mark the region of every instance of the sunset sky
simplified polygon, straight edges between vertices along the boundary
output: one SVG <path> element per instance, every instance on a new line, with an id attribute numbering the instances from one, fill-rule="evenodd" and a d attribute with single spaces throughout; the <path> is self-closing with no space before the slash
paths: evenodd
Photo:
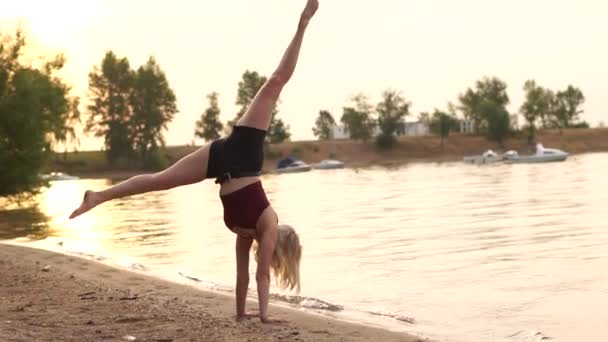
<path id="1" fill-rule="evenodd" d="M 584 118 L 594 126 L 601 121 L 608 122 L 608 3 L 597 0 L 511 0 L 424 0 L 320 0 L 320 10 L 308 29 L 297 71 L 281 97 L 280 117 L 290 125 L 293 140 L 313 139 L 311 128 L 320 109 L 329 109 L 338 121 L 343 107 L 354 93 L 363 92 L 377 103 L 383 90 L 390 88 L 401 90 L 406 98 L 413 103 L 411 120 L 415 120 L 419 112 L 442 108 L 484 75 L 500 77 L 508 83 L 511 100 L 510 111 L 516 112 L 523 100 L 522 86 L 527 79 L 534 78 L 540 85 L 557 90 L 572 84 L 581 88 L 587 99 Z M 213 91 L 219 91 L 223 122 L 231 118 L 237 113 L 234 105 L 238 81 L 247 68 L 267 75 L 272 72 L 294 32 L 304 0 L 225 0 L 219 1 L 171 0 L 56 0 L 0 0 L 0 32 L 11 35 L 18 26 L 27 31 L 39 55 L 62 52 L 68 59 L 64 76 L 74 87 L 74 95 L 81 96 L 86 104 L 87 75 L 94 65 L 99 65 L 107 49 L 128 58 L 134 68 L 144 63 L 150 55 L 155 56 L 177 95 L 179 112 L 165 136 L 169 145 L 192 143 L 195 122 L 207 105 L 205 95 Z M 83 138 L 80 149 L 100 149 L 101 141 Z"/>

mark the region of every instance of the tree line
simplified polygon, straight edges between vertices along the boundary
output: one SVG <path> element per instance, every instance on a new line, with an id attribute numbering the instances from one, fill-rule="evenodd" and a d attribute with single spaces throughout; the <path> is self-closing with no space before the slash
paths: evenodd
<path id="1" fill-rule="evenodd" d="M 25 36 L 19 31 L 13 36 L 0 35 L 0 196 L 8 196 L 35 191 L 42 183 L 39 174 L 52 155 L 53 147 L 60 143 L 78 142 L 75 127 L 81 123 L 80 99 L 70 94 L 71 88 L 58 75 L 66 61 L 62 55 L 37 63 L 25 63 L 23 56 L 26 46 Z M 165 74 L 153 56 L 143 65 L 133 69 L 127 58 L 108 51 L 88 75 L 88 101 L 84 132 L 103 139 L 106 157 L 110 165 L 154 169 L 167 166 L 163 151 L 165 143 L 163 134 L 178 112 L 176 97 Z M 428 124 L 431 130 L 443 138 L 456 129 L 459 120 L 466 119 L 474 123 L 475 131 L 500 143 L 512 131 L 511 116 L 505 107 L 509 104 L 506 83 L 498 78 L 483 78 L 459 96 L 457 105 L 449 103 L 445 111 L 436 109 L 431 113 L 421 113 L 419 119 Z M 397 134 L 403 133 L 405 118 L 410 115 L 411 105 L 399 90 L 389 89 L 382 93 L 382 100 L 374 106 L 364 94 L 355 95 L 342 110 L 341 122 L 353 139 L 368 141 L 374 136 L 378 147 L 389 148 L 395 144 Z M 579 119 L 585 99 L 580 89 L 570 85 L 565 90 L 555 91 L 541 87 L 532 80 L 525 82 L 526 100 L 519 109 L 527 124 L 524 128 L 531 142 L 538 128 L 567 128 L 588 126 Z M 255 71 L 246 70 L 238 84 L 236 102 L 238 109 L 234 119 L 224 124 L 220 121 L 219 94 L 215 91 L 207 95 L 208 105 L 195 124 L 194 136 L 210 141 L 228 133 L 244 112 L 257 93 L 267 78 Z M 267 143 L 277 143 L 290 139 L 290 127 L 278 117 L 278 105 L 275 105 L 267 138 Z M 316 119 L 312 132 L 320 139 L 331 139 L 335 121 L 330 112 L 322 109 Z"/>
<path id="2" fill-rule="evenodd" d="M 110 51 L 105 54 L 100 66 L 95 66 L 89 74 L 89 103 L 87 110 L 89 114 L 85 127 L 85 132 L 103 139 L 108 162 L 113 166 L 137 166 L 149 169 L 161 167 L 163 163 L 160 148 L 164 145 L 163 132 L 178 111 L 176 104 L 176 97 L 159 65 L 153 57 L 149 58 L 145 65 L 133 70 L 127 58 L 120 58 Z"/>
<path id="3" fill-rule="evenodd" d="M 39 174 L 50 160 L 54 147 L 61 143 L 78 143 L 75 127 L 83 122 L 80 107 L 80 98 L 70 95 L 71 88 L 57 75 L 66 62 L 63 54 L 35 65 L 25 62 L 26 36 L 20 30 L 13 36 L 0 34 L 0 197 L 33 193 L 44 183 Z M 165 167 L 167 163 L 163 150 L 165 143 L 163 134 L 178 112 L 176 96 L 170 85 L 166 76 L 154 57 L 150 57 L 144 65 L 133 68 L 126 57 L 120 57 L 108 50 L 99 65 L 94 66 L 88 76 L 88 101 L 83 132 L 103 139 L 105 155 L 110 166 L 156 170 Z M 267 78 L 257 72 L 246 70 L 239 84 L 236 103 L 240 108 L 234 119 L 224 126 L 219 120 L 218 94 L 213 92 L 207 96 L 209 105 L 195 125 L 195 136 L 210 140 L 218 138 L 225 127 L 227 132 L 245 112 L 248 105 Z M 290 138 L 289 127 L 277 115 L 279 111 L 275 105 L 268 135 L 268 142 L 273 144 Z"/>
<path id="4" fill-rule="evenodd" d="M 428 125 L 431 131 L 442 138 L 441 145 L 451 131 L 458 131 L 461 120 L 466 120 L 472 124 L 474 133 L 486 135 L 488 139 L 495 141 L 500 144 L 517 129 L 512 121 L 517 117 L 517 113 L 509 113 L 507 107 L 510 102 L 506 82 L 496 77 L 484 77 L 476 82 L 474 88 L 469 88 L 458 96 L 458 104 L 448 103 L 446 110 L 434 109 L 433 113 L 425 112 L 420 113 L 418 120 Z M 352 97 L 349 105 L 343 107 L 340 121 L 352 139 L 366 141 L 370 139 L 374 129 L 380 130 L 375 141 L 378 146 L 384 148 L 392 146 L 396 140 L 396 134 L 403 130 L 405 117 L 410 115 L 411 102 L 406 101 L 401 92 L 390 88 L 383 92 L 381 101 L 374 106 L 364 94 L 359 94 Z M 580 119 L 585 98 L 581 90 L 569 84 L 564 90 L 554 91 L 540 86 L 533 80 L 529 80 L 524 83 L 525 101 L 518 110 L 527 123 L 523 127 L 529 142 L 534 143 L 537 128 L 589 128 L 588 124 Z M 321 109 L 312 129 L 314 135 L 321 140 L 332 139 L 333 128 L 337 123 L 329 111 Z"/>

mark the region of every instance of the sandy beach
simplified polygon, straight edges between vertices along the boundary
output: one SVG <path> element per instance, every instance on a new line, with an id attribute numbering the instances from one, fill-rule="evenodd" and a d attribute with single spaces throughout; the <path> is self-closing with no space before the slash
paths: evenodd
<path id="1" fill-rule="evenodd" d="M 0 284 L 0 341 L 355 341 L 401 341 L 405 342 L 428 341 L 411 336 L 360 325 L 353 324 L 285 308 L 271 307 L 271 314 L 275 317 L 285 319 L 288 323 L 280 325 L 265 325 L 254 319 L 238 323 L 234 317 L 234 298 L 224 295 L 205 291 L 128 271 L 115 268 L 81 258 L 18 246 L 0 244 L 0 273 L 2 277 Z M 254 309 L 257 303 L 250 301 L 247 308 Z"/>

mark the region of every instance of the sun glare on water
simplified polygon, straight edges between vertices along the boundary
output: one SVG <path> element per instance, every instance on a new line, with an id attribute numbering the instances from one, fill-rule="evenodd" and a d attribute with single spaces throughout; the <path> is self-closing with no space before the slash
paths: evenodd
<path id="1" fill-rule="evenodd" d="M 102 240 L 105 233 L 103 227 L 108 224 L 107 218 L 100 214 L 99 211 L 92 211 L 75 219 L 71 220 L 69 218 L 71 211 L 78 207 L 87 184 L 82 182 L 62 181 L 56 182 L 41 195 L 40 208 L 43 213 L 49 218 L 49 224 L 54 236 L 61 236 L 66 248 L 93 254 L 100 247 L 98 241 Z"/>

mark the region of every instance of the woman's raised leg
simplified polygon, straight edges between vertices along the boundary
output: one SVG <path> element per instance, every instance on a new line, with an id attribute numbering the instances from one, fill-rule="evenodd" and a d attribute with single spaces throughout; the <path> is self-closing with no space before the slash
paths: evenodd
<path id="1" fill-rule="evenodd" d="M 273 108 L 276 103 L 283 88 L 292 76 L 296 66 L 304 35 L 309 22 L 317 10 L 319 5 L 318 0 L 308 0 L 306 5 L 300 17 L 296 33 L 284 54 L 280 63 L 276 69 L 270 77 L 260 89 L 252 101 L 243 117 L 236 124 L 240 126 L 247 126 L 265 130 L 269 129 Z"/>
<path id="2" fill-rule="evenodd" d="M 160 172 L 152 174 L 144 174 L 133 177 L 125 181 L 99 192 L 91 191 L 86 191 L 81 205 L 70 216 L 71 219 L 76 217 L 92 209 L 96 206 L 104 202 L 115 199 L 144 193 L 154 191 L 166 190 L 180 186 L 187 185 L 202 181 L 206 178 L 210 144 L 207 145 L 184 157 L 168 168 Z"/>

